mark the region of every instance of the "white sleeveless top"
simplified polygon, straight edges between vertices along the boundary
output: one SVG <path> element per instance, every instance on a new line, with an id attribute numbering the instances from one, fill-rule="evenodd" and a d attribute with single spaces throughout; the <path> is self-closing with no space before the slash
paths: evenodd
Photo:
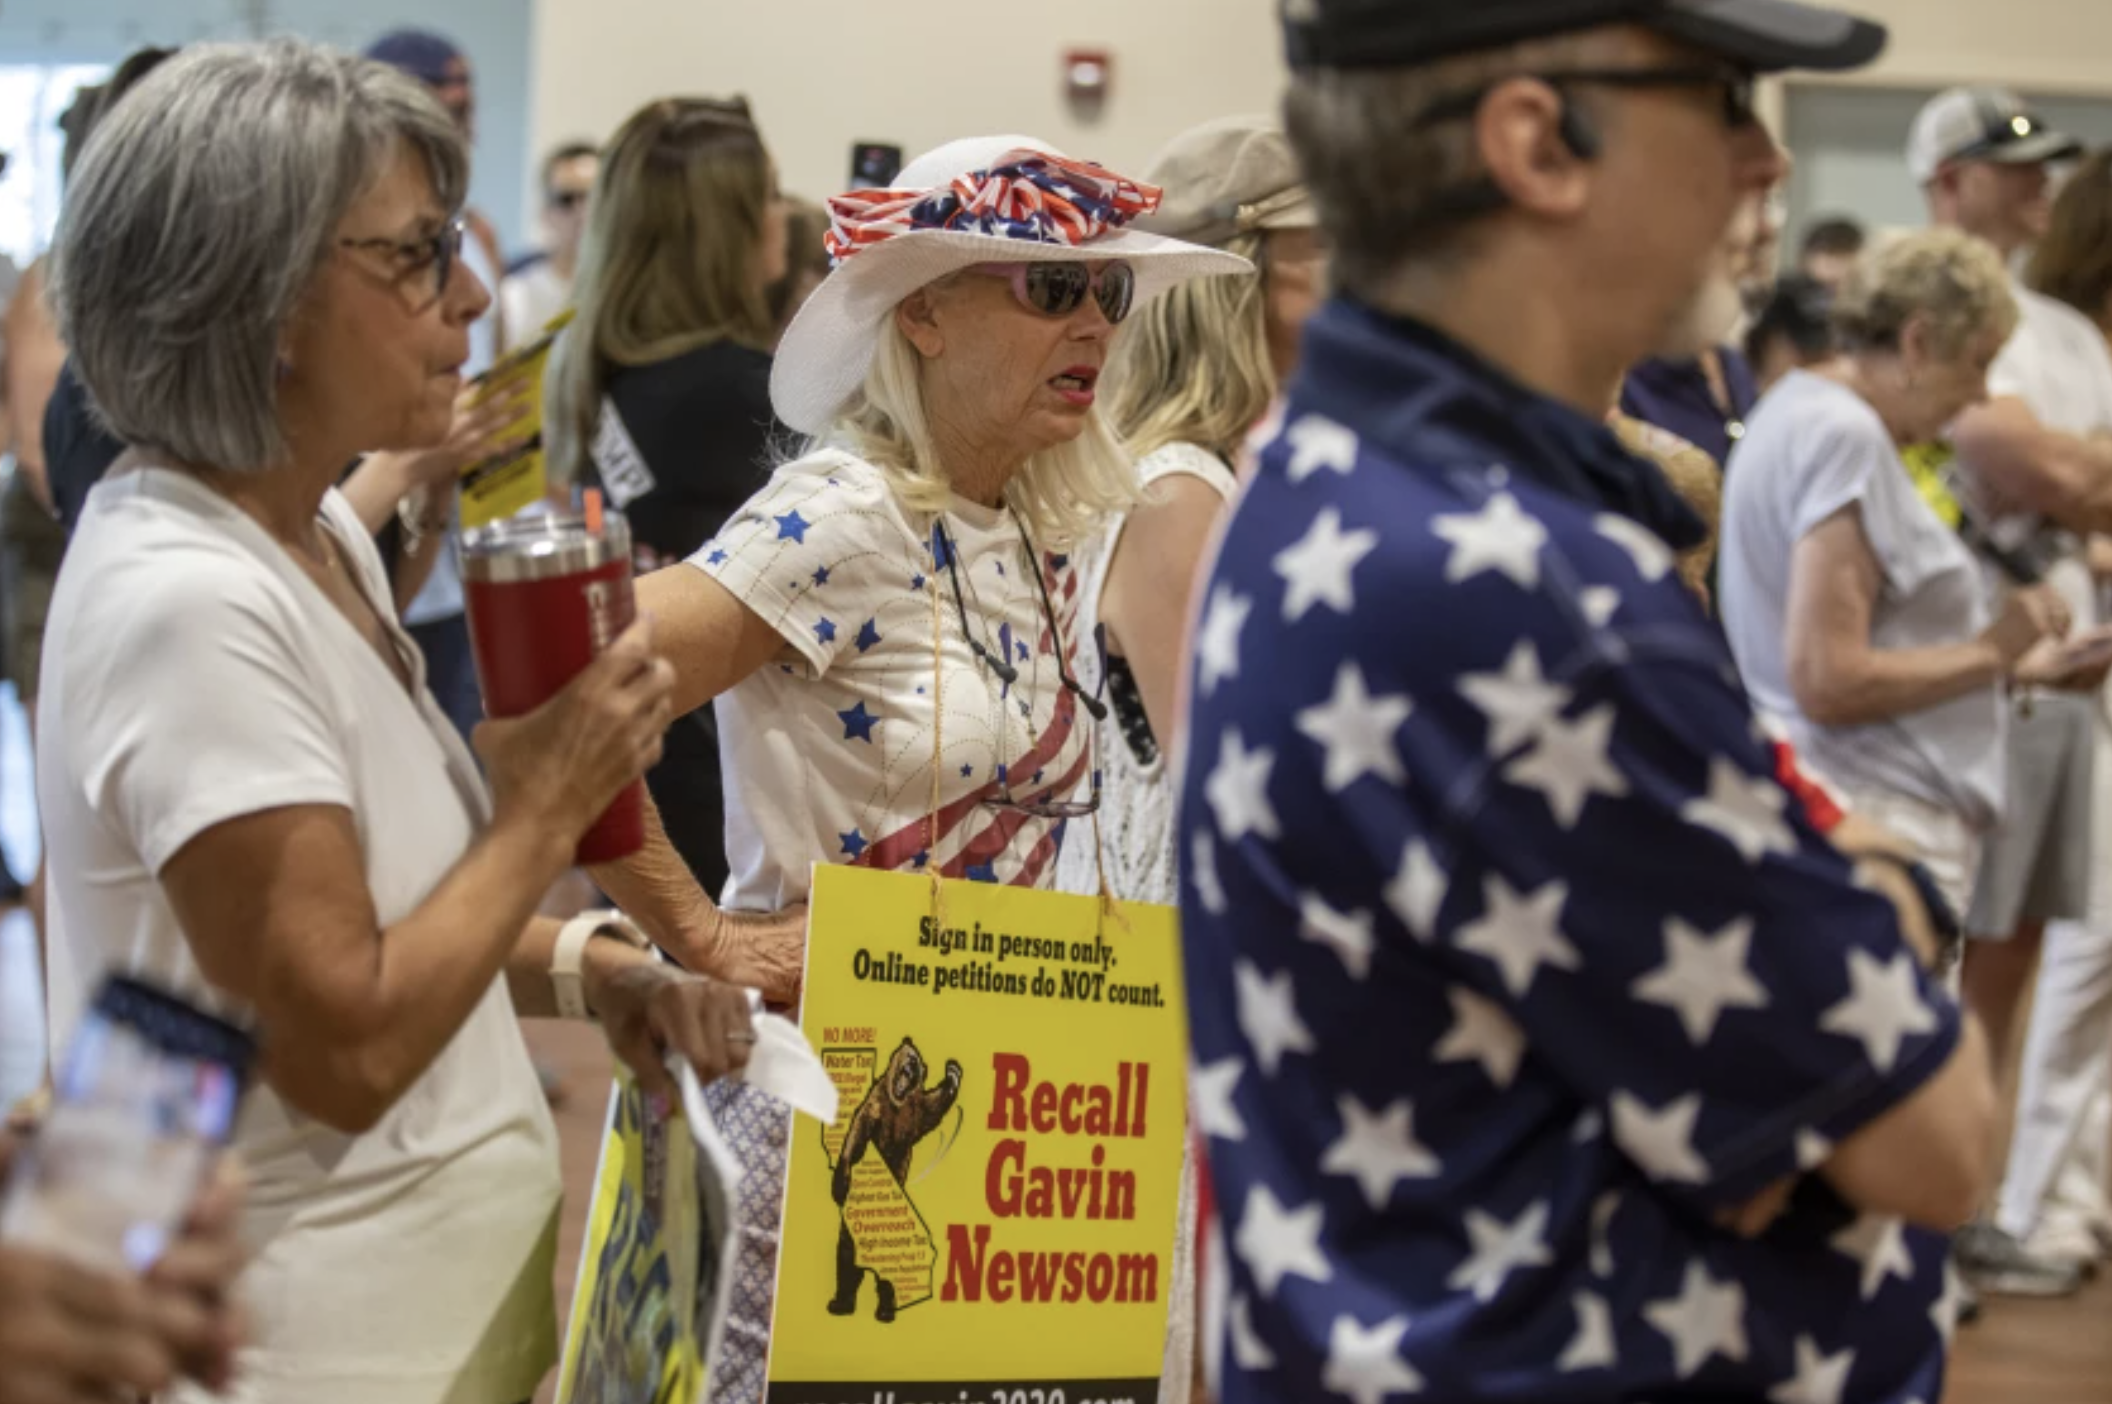
<path id="1" fill-rule="evenodd" d="M 1123 715 L 1102 683 L 1098 650 L 1078 649 L 1078 679 L 1089 692 L 1109 697 L 1110 717 L 1097 725 L 1097 745 L 1104 786 L 1099 821 L 1109 889 L 1117 899 L 1176 906 L 1178 897 L 1174 828 L 1176 798 L 1161 737 L 1150 761 L 1141 760 L 1124 734 Z M 1229 502 L 1237 483 L 1231 468 L 1213 452 L 1192 443 L 1163 446 L 1138 463 L 1139 482 L 1147 493 L 1161 480 L 1183 476 L 1200 479 Z M 1114 550 L 1128 521 L 1121 517 L 1081 550 L 1078 637 L 1090 639 L 1100 622 L 1101 600 Z M 1090 821 L 1071 822 L 1058 863 L 1056 886 L 1066 892 L 1096 896 L 1101 886 Z"/>

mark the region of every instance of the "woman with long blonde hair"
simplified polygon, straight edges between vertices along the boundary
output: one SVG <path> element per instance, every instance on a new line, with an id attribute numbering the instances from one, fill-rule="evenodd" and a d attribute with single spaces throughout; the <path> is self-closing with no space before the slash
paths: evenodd
<path id="1" fill-rule="evenodd" d="M 1140 312 L 1110 361 L 1110 420 L 1136 462 L 1144 500 L 1087 548 L 1081 562 L 1081 632 L 1105 628 L 1110 718 L 1099 726 L 1107 799 L 1100 816 L 1101 843 L 1066 844 L 1057 884 L 1069 892 L 1098 893 L 1103 885 L 1123 900 L 1172 904 L 1178 900 L 1172 833 L 1173 800 L 1164 757 L 1172 751 L 1178 720 L 1177 697 L 1193 588 L 1208 541 L 1235 487 L 1234 464 L 1250 431 L 1263 419 L 1295 362 L 1301 325 L 1320 302 L 1326 267 L 1324 246 L 1287 140 L 1268 118 L 1234 117 L 1207 124 L 1176 139 L 1156 162 L 1149 180 L 1165 189 L 1165 204 L 1141 228 L 1238 254 L 1256 266 L 1255 275 L 1189 281 Z M 1211 625 L 1198 639 L 1209 674 Z"/>
<path id="2" fill-rule="evenodd" d="M 628 118 L 604 152 L 577 272 L 575 318 L 554 352 L 548 432 L 558 477 L 598 488 L 628 516 L 642 571 L 683 560 L 709 539 L 766 480 L 778 426 L 768 398 L 776 325 L 767 293 L 786 271 L 786 238 L 775 168 L 743 100 L 672 98 L 653 101 Z M 709 891 L 726 880 L 724 805 L 715 713 L 705 706 L 678 720 L 667 737 L 665 758 L 647 777 L 673 845 Z"/>

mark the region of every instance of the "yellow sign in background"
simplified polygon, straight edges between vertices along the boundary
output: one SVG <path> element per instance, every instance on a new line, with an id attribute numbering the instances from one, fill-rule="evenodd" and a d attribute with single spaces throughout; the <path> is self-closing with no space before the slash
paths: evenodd
<path id="1" fill-rule="evenodd" d="M 1067 1397 L 1154 1398 L 1164 1350 L 1186 1106 L 1186 1040 L 1175 918 L 1169 909 L 1126 905 L 1105 918 L 1097 900 L 981 884 L 947 883 L 937 914 L 931 880 L 827 865 L 815 872 L 802 1024 L 842 1094 L 835 1124 L 795 1123 L 769 1371 L 771 1404 L 870 1399 L 873 1388 L 946 1384 L 1067 1391 Z"/>

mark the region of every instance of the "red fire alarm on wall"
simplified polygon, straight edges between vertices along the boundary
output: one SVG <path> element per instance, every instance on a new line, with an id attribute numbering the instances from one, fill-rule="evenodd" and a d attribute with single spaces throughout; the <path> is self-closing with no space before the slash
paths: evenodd
<path id="1" fill-rule="evenodd" d="M 1065 97 L 1077 118 L 1088 120 L 1097 117 L 1107 101 L 1111 87 L 1112 55 L 1107 50 L 1077 49 L 1063 54 L 1063 77 Z"/>

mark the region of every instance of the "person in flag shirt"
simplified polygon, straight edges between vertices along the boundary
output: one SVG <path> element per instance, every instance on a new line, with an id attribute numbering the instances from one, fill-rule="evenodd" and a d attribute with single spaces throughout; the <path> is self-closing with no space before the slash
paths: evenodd
<path id="1" fill-rule="evenodd" d="M 1756 69 L 1854 66 L 1876 55 L 1884 32 L 1847 16 L 1771 0 L 1291 0 L 1288 123 L 1333 245 L 1339 296 L 1307 326 L 1303 361 L 1201 591 L 1182 796 L 1182 903 L 1198 1129 L 1207 1137 L 1225 1251 L 1212 1253 L 1222 1400 L 1717 1401 L 1937 1403 L 1957 1300 L 1944 1233 L 1970 1215 L 1987 1181 L 1994 1104 L 1984 1039 L 1927 969 L 1937 954 L 1927 924 L 1866 889 L 1785 788 L 1720 637 L 1672 567 L 1702 530 L 1659 473 L 1623 450 L 1601 420 L 1613 385 L 1692 298 L 1737 201 L 1781 177 L 1782 159 L 1748 105 Z"/>

